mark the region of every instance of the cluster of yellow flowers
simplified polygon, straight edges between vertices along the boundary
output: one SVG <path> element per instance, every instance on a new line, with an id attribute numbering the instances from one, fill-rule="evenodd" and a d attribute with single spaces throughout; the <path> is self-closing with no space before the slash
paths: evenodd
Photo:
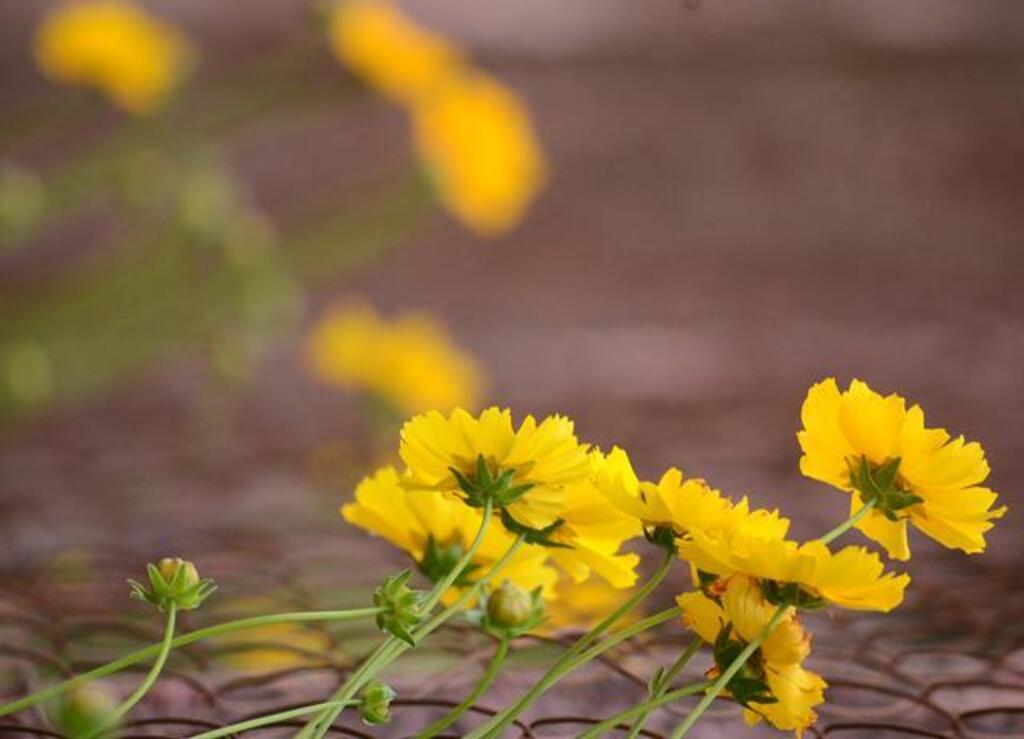
<path id="1" fill-rule="evenodd" d="M 803 543 L 787 538 L 790 522 L 777 511 L 753 508 L 746 497 L 733 501 L 701 480 L 671 468 L 656 482 L 638 479 L 626 452 L 617 448 L 606 454 L 577 440 L 572 421 L 555 415 L 538 422 L 529 415 L 515 428 L 510 411 L 489 408 L 476 417 L 459 408 L 448 415 L 433 411 L 411 418 L 402 429 L 399 452 L 404 469 L 383 468 L 359 484 L 354 502 L 342 506 L 343 518 L 399 546 L 432 581 L 439 581 L 467 549 L 487 509 L 502 526 L 490 526 L 483 546 L 457 584 L 468 587 L 477 572 L 485 572 L 517 538 L 526 542 L 501 577 L 550 601 L 560 596 L 559 582 L 600 583 L 605 590 L 630 588 L 636 581 L 639 556 L 623 550 L 628 541 L 642 535 L 688 563 L 696 589 L 677 597 L 685 624 L 712 646 L 717 672 L 771 623 L 773 629 L 746 666 L 743 680 L 730 682 L 730 691 L 744 705 L 747 721 L 768 720 L 774 727 L 799 733 L 815 721 L 814 707 L 824 700 L 825 679 L 802 666 L 810 651 L 810 637 L 799 620 L 799 611 L 828 606 L 886 612 L 901 604 L 910 577 L 886 571 L 880 555 L 858 545 L 832 551 L 828 537 Z M 945 430 L 925 428 L 919 407 L 904 411 L 904 401 L 896 396 L 883 398 L 857 380 L 841 395 L 832 379 L 812 387 L 803 406 L 802 471 L 860 496 L 857 510 L 867 506 L 883 519 L 881 524 L 903 530 L 908 520 L 942 544 L 972 552 L 984 549 L 983 533 L 1006 509 L 990 510 L 996 494 L 978 486 L 989 472 L 979 445 L 950 440 Z M 865 516 L 859 526 L 877 540 L 879 522 Z M 589 599 L 607 605 L 613 598 Z"/>
<path id="2" fill-rule="evenodd" d="M 310 332 L 307 343 L 309 365 L 314 375 L 321 380 L 347 389 L 367 392 L 404 417 L 431 409 L 476 408 L 480 403 L 485 383 L 484 372 L 472 356 L 455 345 L 444 326 L 425 313 L 409 313 L 389 321 L 381 318 L 368 304 L 354 302 L 335 306 L 327 311 Z"/>
<path id="3" fill-rule="evenodd" d="M 78 0 L 58 6 L 42 20 L 35 39 L 35 52 L 38 64 L 47 76 L 58 82 L 95 88 L 107 96 L 115 105 L 129 113 L 140 114 L 153 112 L 164 104 L 188 69 L 192 55 L 184 36 L 172 25 L 149 14 L 139 6 L 124 0 Z"/>
<path id="4" fill-rule="evenodd" d="M 445 39 L 421 27 L 386 0 L 340 0 L 330 15 L 329 37 L 333 51 L 346 66 L 390 100 L 410 112 L 416 150 L 446 207 L 466 226 L 483 235 L 496 235 L 516 225 L 545 180 L 546 164 L 526 109 L 519 97 L 490 76 L 470 66 L 462 52 Z"/>

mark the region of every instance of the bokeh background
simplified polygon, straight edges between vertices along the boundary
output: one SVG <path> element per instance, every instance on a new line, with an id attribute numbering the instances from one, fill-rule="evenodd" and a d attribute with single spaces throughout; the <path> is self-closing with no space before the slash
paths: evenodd
<path id="1" fill-rule="evenodd" d="M 33 64 L 30 38 L 47 3 L 1 0 L 0 14 L 0 160 L 37 176 L 48 198 L 40 221 L 0 252 L 0 657 L 10 689 L 159 633 L 138 604 L 128 605 L 122 582 L 155 556 L 180 552 L 223 585 L 223 614 L 258 599 L 261 607 L 357 603 L 402 557 L 339 521 L 336 508 L 383 451 L 369 429 L 363 400 L 311 377 L 303 357 L 308 329 L 334 300 L 362 296 L 386 314 L 429 311 L 487 368 L 489 400 L 522 413 L 567 412 L 587 439 L 628 447 L 642 475 L 675 465 L 788 512 L 799 536 L 813 537 L 846 514 L 846 500 L 797 474 L 799 406 L 809 384 L 823 377 L 859 378 L 922 403 L 933 422 L 983 442 L 1010 513 L 992 533 L 989 555 L 967 559 L 919 539 L 909 569 L 918 587 L 902 616 L 815 617 L 817 666 L 835 686 L 817 732 L 844 736 L 1024 736 L 1024 634 L 1018 487 L 1024 478 L 1024 259 L 1024 6 L 1007 1 L 806 2 L 573 0 L 482 5 L 458 0 L 409 3 L 413 15 L 468 48 L 474 60 L 523 95 L 549 160 L 549 182 L 518 229 L 484 240 L 435 206 L 410 154 L 407 118 L 352 79 L 326 49 L 314 10 L 301 3 L 167 1 L 146 6 L 182 26 L 201 56 L 178 101 L 158 120 L 139 123 L 89 97 L 45 82 Z M 147 699 L 139 734 L 184 736 L 183 717 L 218 723 L 259 708 L 318 697 L 369 636 L 312 630 L 262 636 L 262 649 L 225 666 L 203 651 Z M 580 677 L 539 705 L 533 718 L 593 715 L 638 699 L 657 642 Z M 417 659 L 404 698 L 458 697 L 473 678 L 472 639 Z M 149 204 L 180 186 L 188 227 L 162 242 Z M 244 216 L 224 253 L 195 256 L 225 211 Z M 747 736 L 728 706 L 698 736 Z M 527 664 L 483 703 L 493 706 L 531 679 Z M 400 736 L 424 707 L 412 706 L 374 736 Z M 540 722 L 537 736 L 572 736 L 580 725 Z M 233 258 L 255 242 L 256 258 Z"/>

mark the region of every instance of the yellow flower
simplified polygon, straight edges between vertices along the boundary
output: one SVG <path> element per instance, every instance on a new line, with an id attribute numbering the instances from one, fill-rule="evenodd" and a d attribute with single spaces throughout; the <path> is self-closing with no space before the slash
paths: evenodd
<path id="1" fill-rule="evenodd" d="M 136 114 L 150 113 L 162 106 L 185 73 L 191 54 L 188 45 L 178 30 L 132 3 L 119 0 L 80 0 L 61 4 L 43 19 L 35 38 L 35 53 L 38 64 L 46 75 L 57 82 L 94 87 L 104 92 L 113 103 L 125 111 Z"/>
<path id="2" fill-rule="evenodd" d="M 295 668 L 329 661 L 334 644 L 329 632 L 309 624 L 282 623 L 264 625 L 222 635 L 212 639 L 216 658 L 232 668 L 254 672 L 265 672 Z M 219 611 L 236 615 L 258 615 L 279 606 L 273 598 L 257 597 L 247 597 L 220 604 Z"/>
<path id="3" fill-rule="evenodd" d="M 769 587 L 780 589 L 787 585 L 796 586 L 807 596 L 854 610 L 888 611 L 900 605 L 910 576 L 884 573 L 884 566 L 878 555 L 862 547 L 849 546 L 833 554 L 823 542 L 815 541 L 802 544 L 776 536 L 757 527 L 745 525 L 733 532 L 714 531 L 711 535 L 699 530 L 693 530 L 687 539 L 678 543 L 679 555 L 703 572 L 726 577 L 738 572 L 770 583 Z"/>
<path id="4" fill-rule="evenodd" d="M 762 644 L 747 665 L 748 673 L 763 681 L 777 701 L 773 703 L 750 702 L 745 707 L 745 719 L 751 726 L 764 718 L 777 729 L 794 731 L 798 736 L 817 719 L 813 708 L 823 702 L 826 683 L 819 675 L 803 668 L 802 664 L 810 651 L 810 638 L 791 609 Z M 730 624 L 729 638 L 747 644 L 758 636 L 773 617 L 777 608 L 765 599 L 759 586 L 754 580 L 743 575 L 735 575 L 720 583 L 718 590 L 721 594 L 718 602 L 699 592 L 686 593 L 677 598 L 677 603 L 683 611 L 683 622 L 708 643 L 714 645 L 724 627 Z"/>
<path id="5" fill-rule="evenodd" d="M 416 148 L 445 206 L 467 227 L 483 235 L 497 235 L 510 229 L 521 220 L 527 207 L 542 186 L 546 176 L 546 165 L 527 110 L 515 94 L 486 74 L 468 72 L 457 77 L 417 104 L 413 111 L 414 135 Z"/>
<path id="6" fill-rule="evenodd" d="M 607 463 L 606 456 L 596 449 L 590 453 L 591 476 L 565 485 L 563 502 L 559 517 L 564 521 L 551 536 L 552 541 L 566 546 L 551 548 L 550 557 L 577 582 L 583 582 L 594 572 L 615 588 L 627 588 L 636 583 L 639 555 L 619 552 L 623 542 L 641 535 L 642 529 L 639 521 L 623 514 L 596 486 L 596 478 Z"/>
<path id="7" fill-rule="evenodd" d="M 342 505 L 341 514 L 346 521 L 386 540 L 408 554 L 422 572 L 435 581 L 441 579 L 468 549 L 478 532 L 482 520 L 481 511 L 469 507 L 452 494 L 427 491 L 410 491 L 403 488 L 398 472 L 393 467 L 385 467 L 365 479 L 356 487 L 355 502 Z M 526 546 L 520 549 L 501 571 L 499 582 L 508 580 L 529 592 L 539 587 L 547 598 L 553 597 L 558 572 L 546 564 L 547 549 Z M 513 544 L 513 537 L 497 525 L 491 524 L 468 572 L 456 582 L 463 585 L 471 583 L 475 576 L 488 571 Z M 454 588 L 446 596 L 452 601 L 456 595 Z"/>
<path id="8" fill-rule="evenodd" d="M 908 560 L 907 521 L 947 547 L 975 553 L 985 550 L 985 534 L 1006 511 L 1006 507 L 993 508 L 998 494 L 981 485 L 990 474 L 983 449 L 977 442 L 966 442 L 962 436 L 953 440 L 943 428 L 926 428 L 923 410 L 917 404 L 907 409 L 905 399 L 896 395 L 882 396 L 857 379 L 843 393 L 831 377 L 811 387 L 801 410 L 803 429 L 797 434 L 803 453 L 800 463 L 802 474 L 856 494 L 851 496 L 851 513 L 861 509 L 865 494 L 863 481 L 859 480 L 862 462 L 871 476 L 884 478 L 886 463 L 897 464 L 895 477 L 879 501 L 881 510 L 873 510 L 857 524 L 862 533 L 881 544 L 894 559 Z"/>
<path id="9" fill-rule="evenodd" d="M 383 321 L 369 306 L 357 305 L 330 310 L 311 331 L 308 342 L 310 364 L 315 376 L 347 388 L 365 390 L 377 396 L 405 415 L 436 409 L 449 410 L 458 406 L 475 407 L 482 395 L 483 373 L 473 358 L 454 345 L 445 328 L 427 315 L 409 314 L 390 322 Z"/>
<path id="10" fill-rule="evenodd" d="M 564 577 L 559 580 L 554 596 L 546 605 L 547 619 L 544 623 L 546 632 L 573 628 L 588 629 L 596 625 L 626 601 L 632 594 L 632 590 L 614 588 L 601 579 L 589 579 L 583 582 L 578 582 L 569 577 Z M 617 626 L 626 626 L 639 619 L 639 611 L 634 609 L 617 621 Z"/>
<path id="11" fill-rule="evenodd" d="M 329 42 L 334 53 L 346 66 L 387 97 L 399 103 L 409 105 L 415 103 L 451 77 L 461 66 L 460 53 L 448 41 L 417 24 L 391 3 L 383 0 L 344 0 L 333 7 L 329 19 Z"/>
<path id="12" fill-rule="evenodd" d="M 401 434 L 400 455 L 410 471 L 403 484 L 408 491 L 427 491 L 468 498 L 460 479 L 478 484 L 481 471 L 492 480 L 504 478 L 506 489 L 519 494 L 501 510 L 506 526 L 523 527 L 538 531 L 556 526 L 566 506 L 566 487 L 590 479 L 591 465 L 587 446 L 578 442 L 572 421 L 562 416 L 549 416 L 539 423 L 530 415 L 525 418 L 517 430 L 513 428 L 510 411 L 491 407 L 476 417 L 459 408 L 446 417 L 435 410 L 415 417 L 404 425 Z"/>

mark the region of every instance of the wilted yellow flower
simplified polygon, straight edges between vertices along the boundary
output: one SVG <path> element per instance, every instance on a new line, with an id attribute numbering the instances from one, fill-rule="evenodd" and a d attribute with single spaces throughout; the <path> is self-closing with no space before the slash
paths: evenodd
<path id="1" fill-rule="evenodd" d="M 605 580 L 593 578 L 579 583 L 570 577 L 564 577 L 559 580 L 554 596 L 546 606 L 547 619 L 545 625 L 547 631 L 572 628 L 589 629 L 607 617 L 633 594 L 632 590 L 612 587 Z M 640 610 L 634 609 L 615 622 L 618 627 L 625 626 L 639 619 Z"/>
<path id="2" fill-rule="evenodd" d="M 575 435 L 573 422 L 562 416 L 549 416 L 539 423 L 530 415 L 525 418 L 518 429 L 513 428 L 510 411 L 491 407 L 476 417 L 458 408 L 447 417 L 436 411 L 416 416 L 405 424 L 401 433 L 400 455 L 410 471 L 403 483 L 408 491 L 427 491 L 458 496 L 471 503 L 465 485 L 482 485 L 481 475 L 502 483 L 502 488 L 513 499 L 501 509 L 502 519 L 507 528 L 526 528 L 538 531 L 556 527 L 566 507 L 566 487 L 590 480 L 591 462 L 586 445 L 580 444 Z"/>
<path id="3" fill-rule="evenodd" d="M 443 326 L 425 314 L 408 314 L 390 322 L 384 321 L 367 305 L 354 305 L 330 310 L 311 331 L 308 342 L 309 360 L 313 373 L 324 381 L 336 383 L 346 388 L 364 390 L 378 397 L 406 415 L 437 409 L 448 411 L 457 406 L 473 408 L 480 402 L 484 382 L 482 372 L 473 357 L 456 346 Z"/>
<path id="4" fill-rule="evenodd" d="M 112 102 L 125 111 L 136 114 L 149 113 L 162 106 L 185 73 L 191 54 L 185 39 L 177 29 L 133 3 L 116 0 L 72 0 L 61 5 L 44 17 L 35 38 L 35 55 L 40 68 L 51 79 L 63 83 L 94 87 L 105 93 Z"/>
<path id="5" fill-rule="evenodd" d="M 795 731 L 798 736 L 817 719 L 813 708 L 823 702 L 827 684 L 821 676 L 804 668 L 802 664 L 810 651 L 810 638 L 801 625 L 794 610 L 790 609 L 748 662 L 743 675 L 763 682 L 777 702 L 764 703 L 755 701 L 746 702 L 744 716 L 748 724 L 753 725 L 764 719 L 778 729 Z M 772 619 L 777 607 L 766 600 L 758 584 L 744 575 L 734 575 L 721 583 L 717 601 L 700 592 L 685 593 L 676 599 L 683 612 L 683 622 L 705 641 L 715 646 L 722 630 L 730 625 L 729 639 L 745 645 L 754 640 Z"/>
<path id="6" fill-rule="evenodd" d="M 874 498 L 879 505 L 857 524 L 860 531 L 886 548 L 891 558 L 908 560 L 907 521 L 945 546 L 971 553 L 982 552 L 986 546 L 984 535 L 1006 511 L 1006 507 L 993 508 L 998 494 L 982 486 L 990 471 L 980 444 L 966 441 L 962 436 L 953 440 L 943 428 L 926 428 L 923 410 L 917 404 L 907 409 L 905 399 L 897 395 L 881 396 L 857 379 L 842 393 L 832 377 L 810 388 L 801 412 L 804 429 L 797 434 L 803 453 L 800 463 L 802 474 L 855 494 L 851 496 L 851 512 L 859 511 L 865 500 Z"/>
<path id="7" fill-rule="evenodd" d="M 401 104 L 412 105 L 423 98 L 461 69 L 460 53 L 451 43 L 421 26 L 402 12 L 393 4 L 384 0 L 343 0 L 332 8 L 329 19 L 329 42 L 334 53 L 347 67 L 384 95 Z"/>
<path id="8" fill-rule="evenodd" d="M 403 488 L 398 471 L 386 466 L 357 485 L 354 502 L 343 505 L 340 512 L 346 521 L 385 539 L 410 555 L 419 570 L 434 582 L 442 579 L 461 558 L 476 536 L 482 521 L 481 511 L 468 507 L 453 494 L 428 491 L 410 491 Z M 546 597 L 552 597 L 558 576 L 556 571 L 546 564 L 548 553 L 544 548 L 527 546 L 520 549 L 501 571 L 501 579 L 510 581 L 527 591 L 540 587 Z M 487 572 L 513 544 L 513 537 L 500 526 L 491 525 L 469 568 L 457 581 L 457 585 L 469 584 L 480 574 Z M 448 592 L 449 599 L 454 599 L 456 590 Z"/>
<path id="9" fill-rule="evenodd" d="M 909 576 L 884 573 L 884 566 L 878 555 L 862 547 L 849 546 L 833 554 L 824 543 L 816 541 L 801 544 L 745 526 L 734 532 L 715 531 L 711 535 L 696 529 L 677 545 L 680 556 L 689 561 L 700 571 L 726 577 L 738 573 L 758 578 L 783 595 L 787 586 L 797 586 L 802 593 L 791 589 L 791 597 L 819 599 L 848 609 L 886 611 L 898 606 L 910 581 Z"/>
<path id="10" fill-rule="evenodd" d="M 484 235 L 497 235 L 516 225 L 542 186 L 546 176 L 545 162 L 527 110 L 516 94 L 483 73 L 467 73 L 456 78 L 414 108 L 414 131 L 416 147 L 445 206 L 469 228 Z"/>

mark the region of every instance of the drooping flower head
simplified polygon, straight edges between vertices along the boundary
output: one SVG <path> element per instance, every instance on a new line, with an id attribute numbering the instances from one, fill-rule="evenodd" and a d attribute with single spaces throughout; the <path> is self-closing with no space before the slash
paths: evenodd
<path id="1" fill-rule="evenodd" d="M 778 729 L 795 731 L 798 736 L 817 719 L 813 707 L 823 702 L 826 683 L 821 676 L 804 668 L 802 664 L 810 652 L 811 638 L 804 630 L 794 609 L 790 609 L 727 687 L 744 708 L 744 718 L 750 726 L 764 719 Z M 723 671 L 743 648 L 758 637 L 771 620 L 777 607 L 766 599 L 759 584 L 752 578 L 739 574 L 720 580 L 712 596 L 700 591 L 685 593 L 676 599 L 682 611 L 684 623 L 713 647 L 716 665 L 713 675 Z"/>
<path id="2" fill-rule="evenodd" d="M 907 522 L 947 547 L 973 554 L 985 550 L 985 534 L 1006 511 L 1005 507 L 993 508 L 998 495 L 982 485 L 990 472 L 983 449 L 977 442 L 966 442 L 962 436 L 952 439 L 945 429 L 925 427 L 924 411 L 916 404 L 907 409 L 905 399 L 895 394 L 883 397 L 862 382 L 854 379 L 846 391 L 840 391 L 833 377 L 811 386 L 801 412 L 803 428 L 797 435 L 803 454 L 799 464 L 803 474 L 851 493 L 851 512 L 859 511 L 869 501 L 876 505 L 857 525 L 866 536 L 882 545 L 894 559 L 907 560 L 910 554 L 907 537 Z"/>
<path id="3" fill-rule="evenodd" d="M 308 342 L 308 353 L 312 372 L 326 382 L 335 383 L 345 388 L 363 390 L 382 400 L 404 416 L 432 409 L 449 410 L 456 407 L 475 407 L 481 398 L 484 384 L 483 372 L 473 357 L 455 345 L 444 326 L 426 314 L 407 314 L 390 321 L 384 320 L 368 305 L 354 304 L 331 309 L 311 331 Z"/>
<path id="4" fill-rule="evenodd" d="M 35 53 L 38 64 L 46 76 L 61 83 L 92 87 L 101 91 L 118 107 L 132 114 L 150 113 L 161 107 L 182 78 L 189 65 L 191 53 L 183 35 L 170 24 L 149 14 L 141 6 L 122 0 L 72 0 L 61 5 L 44 17 L 35 38 Z"/>
<path id="5" fill-rule="evenodd" d="M 393 467 L 384 467 L 357 485 L 354 502 L 342 505 L 341 514 L 346 521 L 386 540 L 408 554 L 418 570 L 434 583 L 442 580 L 463 556 L 476 536 L 481 524 L 481 512 L 464 504 L 455 495 L 425 491 L 410 491 L 403 488 L 399 474 Z M 559 573 L 546 563 L 548 550 L 538 547 L 522 547 L 503 567 L 499 581 L 509 580 L 528 592 L 540 587 L 545 597 L 552 597 Z M 473 560 L 456 582 L 459 587 L 471 584 L 479 575 L 488 571 L 505 553 L 513 543 L 513 537 L 497 525 L 491 525 Z M 456 588 L 445 594 L 449 601 L 457 596 Z"/>

